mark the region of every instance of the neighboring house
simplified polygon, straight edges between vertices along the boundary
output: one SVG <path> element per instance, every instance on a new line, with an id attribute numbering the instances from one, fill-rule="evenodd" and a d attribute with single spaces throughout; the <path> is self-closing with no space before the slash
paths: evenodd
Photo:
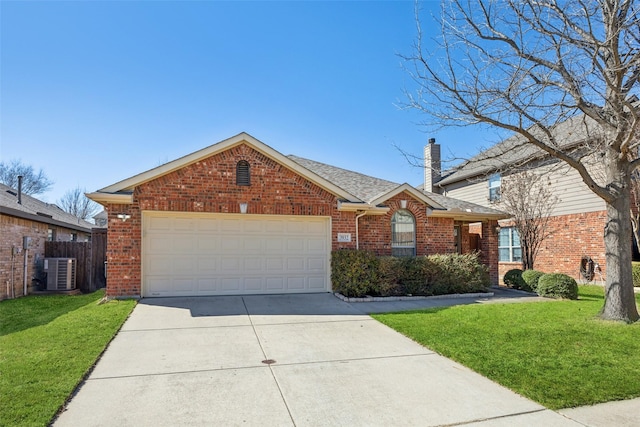
<path id="1" fill-rule="evenodd" d="M 32 289 L 32 279 L 41 276 L 45 247 L 45 241 L 88 241 L 91 235 L 92 224 L 79 219 L 65 212 L 54 204 L 48 204 L 28 195 L 22 194 L 4 184 L 0 184 L 0 300 L 24 295 L 24 278 L 25 264 L 27 269 L 26 280 L 28 292 Z M 27 241 L 26 259 L 24 247 L 26 237 Z"/>
<path id="2" fill-rule="evenodd" d="M 99 228 L 106 228 L 108 223 L 108 218 L 107 214 L 105 210 L 103 210 L 96 214 L 93 218 L 95 222 L 95 226 Z"/>
<path id="3" fill-rule="evenodd" d="M 381 255 L 424 255 L 481 249 L 483 262 L 489 266 L 493 282 L 497 283 L 497 235 L 490 232 L 505 215 L 500 211 L 417 190 L 408 184 L 398 184 L 293 156 L 285 156 L 247 134 L 243 133 L 87 195 L 105 207 L 108 215 L 107 272 L 107 295 L 114 297 L 136 297 L 321 292 L 331 291 L 330 270 L 330 252 L 344 248 L 372 250 Z M 485 232 L 483 241 L 470 241 L 468 223 L 479 223 Z"/>
<path id="4" fill-rule="evenodd" d="M 433 139 L 425 148 L 425 189 L 484 206 L 500 209 L 500 190 L 503 183 L 520 170 L 528 170 L 544 176 L 557 200 L 551 214 L 550 229 L 552 234 L 543 241 L 533 268 L 546 272 L 562 272 L 580 280 L 580 265 L 583 257 L 590 257 L 601 271 L 596 271 L 596 279 L 604 278 L 605 271 L 604 227 L 607 219 L 605 202 L 589 189 L 575 169 L 547 155 L 518 136 L 514 136 L 491 147 L 458 167 L 440 174 L 440 147 Z M 522 267 L 519 236 L 509 219 L 500 221 L 499 258 L 499 270 L 501 278 L 509 269 Z M 588 131 L 596 127 L 592 124 L 586 123 L 584 117 L 576 117 L 557 126 L 554 130 L 555 139 L 567 150 L 583 150 L 585 142 L 592 140 Z M 586 164 L 596 176 L 600 163 L 591 155 L 585 155 Z M 471 232 L 481 233 L 472 225 Z"/>

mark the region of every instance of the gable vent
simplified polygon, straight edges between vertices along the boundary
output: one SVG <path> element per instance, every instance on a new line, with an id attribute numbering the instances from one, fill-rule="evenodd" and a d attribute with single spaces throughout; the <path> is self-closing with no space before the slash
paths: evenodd
<path id="1" fill-rule="evenodd" d="M 237 163 L 236 168 L 236 185 L 241 186 L 250 186 L 250 166 L 248 162 L 244 160 L 242 160 Z"/>

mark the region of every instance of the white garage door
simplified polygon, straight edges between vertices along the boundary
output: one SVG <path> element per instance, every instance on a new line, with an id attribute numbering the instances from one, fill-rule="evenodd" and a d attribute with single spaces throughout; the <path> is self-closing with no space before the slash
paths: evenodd
<path id="1" fill-rule="evenodd" d="M 330 222 L 328 217 L 283 216 L 225 214 L 205 214 L 162 212 L 143 212 L 143 244 L 142 253 L 143 297 L 166 296 L 223 295 L 318 292 L 329 291 Z"/>

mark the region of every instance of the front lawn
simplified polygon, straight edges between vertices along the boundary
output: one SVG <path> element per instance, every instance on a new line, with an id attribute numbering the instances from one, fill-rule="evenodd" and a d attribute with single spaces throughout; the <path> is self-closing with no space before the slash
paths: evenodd
<path id="1" fill-rule="evenodd" d="M 135 305 L 135 301 L 113 301 L 99 305 L 98 301 L 104 296 L 104 290 L 90 294 L 71 296 L 60 295 L 32 296 L 0 302 L 0 426 L 46 426 L 95 362 L 98 357 L 129 315 Z"/>
<path id="2" fill-rule="evenodd" d="M 595 318 L 603 304 L 603 290 L 596 286 L 581 286 L 578 301 L 557 301 L 526 303 L 466 305 L 401 313 L 378 314 L 373 317 L 434 351 L 461 363 L 481 374 L 551 409 L 557 409 L 631 398 L 640 396 L 640 322 L 630 325 L 603 321 Z"/>

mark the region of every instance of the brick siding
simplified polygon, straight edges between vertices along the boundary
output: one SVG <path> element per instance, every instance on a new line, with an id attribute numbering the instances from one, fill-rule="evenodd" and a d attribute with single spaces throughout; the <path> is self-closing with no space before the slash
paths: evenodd
<path id="1" fill-rule="evenodd" d="M 606 270 L 604 240 L 604 229 L 607 218 L 606 211 L 593 212 L 553 217 L 550 222 L 551 235 L 543 241 L 536 258 L 534 268 L 545 273 L 557 272 L 566 274 L 579 281 L 583 280 L 579 271 L 580 262 L 583 256 L 591 257 L 600 267 L 602 276 L 596 274 L 595 281 L 605 277 Z M 499 267 L 501 280 L 505 272 L 513 268 L 522 268 L 522 263 L 508 263 L 500 262 Z M 500 224 L 508 225 L 508 221 Z"/>
<path id="2" fill-rule="evenodd" d="M 337 197 L 244 143 L 223 152 L 216 154 L 136 187 L 133 194 L 133 203 L 125 205 L 109 204 L 105 207 L 108 214 L 107 275 L 107 294 L 114 297 L 123 296 L 140 296 L 141 290 L 142 211 L 164 211 L 226 213 L 240 213 L 239 203 L 248 203 L 247 214 L 324 216 L 331 218 L 331 229 L 332 249 L 356 248 L 356 213 L 337 211 L 338 201 Z M 454 221 L 449 218 L 426 218 L 426 205 L 406 193 L 402 193 L 384 202 L 391 209 L 386 215 L 367 215 L 359 219 L 359 249 L 371 250 L 381 255 L 391 255 L 391 217 L 400 206 L 400 200 L 408 200 L 407 208 L 416 218 L 417 255 L 454 252 L 455 248 L 453 229 Z M 249 161 L 251 186 L 236 185 L 236 164 L 242 160 Z M 351 233 L 351 242 L 337 242 L 337 233 Z M 131 217 L 124 222 L 116 217 L 121 213 L 127 213 Z M 468 229 L 463 227 L 463 241 L 468 244 Z"/>

